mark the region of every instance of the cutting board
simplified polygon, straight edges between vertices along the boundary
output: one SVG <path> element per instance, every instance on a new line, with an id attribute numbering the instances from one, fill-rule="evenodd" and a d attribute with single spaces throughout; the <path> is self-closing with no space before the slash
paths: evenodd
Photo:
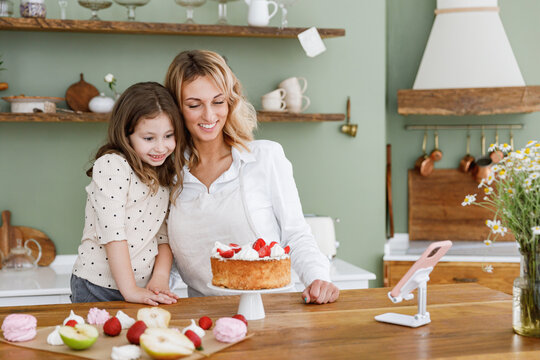
<path id="1" fill-rule="evenodd" d="M 75 111 L 90 112 L 88 105 L 92 98 L 99 95 L 99 92 L 96 87 L 91 84 L 84 81 L 84 76 L 82 72 L 80 75 L 80 81 L 71 85 L 66 92 L 66 102 L 71 109 Z"/>
<path id="2" fill-rule="evenodd" d="M 474 205 L 463 207 L 461 204 L 467 194 L 478 194 L 476 199 L 481 200 L 483 196 L 478 189 L 478 185 L 470 174 L 464 173 L 456 169 L 434 169 L 430 176 L 421 176 L 416 170 L 412 169 L 408 173 L 408 216 L 409 240 L 429 240 L 433 241 L 444 240 L 482 241 L 486 239 L 490 231 L 485 224 L 486 219 L 493 219 L 493 213 L 487 209 Z M 514 235 L 508 233 L 503 237 L 499 237 L 496 241 L 515 241 Z"/>
<path id="3" fill-rule="evenodd" d="M 11 212 L 7 210 L 2 212 L 2 225 L 0 228 L 0 248 L 5 257 L 8 254 L 10 249 L 16 246 L 16 239 L 21 238 L 24 242 L 31 238 L 35 239 L 40 245 L 42 249 L 42 256 L 38 263 L 41 266 L 49 266 L 54 260 L 56 255 L 56 251 L 54 243 L 46 234 L 39 230 L 30 227 L 22 226 L 11 226 Z M 38 254 L 38 248 L 33 242 L 29 242 L 27 246 L 31 249 L 33 258 L 37 258 Z"/>

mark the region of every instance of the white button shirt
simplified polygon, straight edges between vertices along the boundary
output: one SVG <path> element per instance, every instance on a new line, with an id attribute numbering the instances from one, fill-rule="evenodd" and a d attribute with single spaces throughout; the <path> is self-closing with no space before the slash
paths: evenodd
<path id="1" fill-rule="evenodd" d="M 226 191 L 239 186 L 239 170 L 241 166 L 247 207 L 258 236 L 264 239 L 267 244 L 276 240 L 282 247 L 290 246 L 290 253 L 293 267 L 306 287 L 316 279 L 330 281 L 329 268 L 330 264 L 327 258 L 321 253 L 308 225 L 304 218 L 298 193 L 293 176 L 292 165 L 285 156 L 283 149 L 280 144 L 266 140 L 258 140 L 247 144 L 251 151 L 232 149 L 233 161 L 229 169 L 222 174 L 208 189 L 185 166 L 183 189 L 179 197 L 178 202 L 193 200 L 204 192 L 215 193 Z M 168 221 L 173 223 L 178 212 L 174 210 L 176 206 L 172 205 Z M 237 239 L 240 245 L 255 241 L 257 239 Z M 175 234 L 169 233 L 170 242 L 175 238 Z M 197 246 L 195 238 L 192 246 Z M 220 219 L 207 219 L 214 222 Z"/>

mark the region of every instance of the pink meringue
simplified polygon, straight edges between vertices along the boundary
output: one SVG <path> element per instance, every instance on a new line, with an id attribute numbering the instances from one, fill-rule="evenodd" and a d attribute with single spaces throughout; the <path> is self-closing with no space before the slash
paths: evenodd
<path id="1" fill-rule="evenodd" d="M 227 343 L 231 343 L 236 342 L 242 339 L 246 336 L 247 331 L 247 327 L 243 321 L 233 318 L 229 317 L 225 317 L 217 320 L 214 327 L 213 332 L 214 336 L 218 341 Z"/>
<path id="2" fill-rule="evenodd" d="M 28 341 L 32 339 L 36 336 L 36 332 L 37 320 L 34 316 L 26 314 L 9 314 L 4 320 L 1 328 L 3 332 L 4 338 L 9 341 L 16 342 Z"/>
<path id="3" fill-rule="evenodd" d="M 94 307 L 89 310 L 87 318 L 87 322 L 90 324 L 95 325 L 101 325 L 105 323 L 110 317 L 109 313 L 105 310 Z"/>

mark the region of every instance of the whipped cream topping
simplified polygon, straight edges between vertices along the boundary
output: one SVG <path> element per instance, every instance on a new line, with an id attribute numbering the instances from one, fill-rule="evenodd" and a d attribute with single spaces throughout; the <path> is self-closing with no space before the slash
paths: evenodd
<path id="1" fill-rule="evenodd" d="M 201 339 L 205 336 L 205 331 L 194 322 L 196 321 L 192 319 L 190 325 L 186 327 L 182 330 L 182 332 L 184 335 L 186 331 L 190 330 L 197 334 Z"/>
<path id="2" fill-rule="evenodd" d="M 114 360 L 135 360 L 141 357 L 142 353 L 140 348 L 136 345 L 126 345 L 122 346 L 112 346 L 111 359 Z"/>
<path id="3" fill-rule="evenodd" d="M 84 318 L 75 314 L 72 309 L 70 312 L 70 315 L 63 321 L 63 325 L 64 325 L 70 320 L 74 320 L 79 324 L 84 324 L 85 322 Z"/>
<path id="4" fill-rule="evenodd" d="M 60 325 L 57 325 L 54 330 L 48 335 L 47 339 L 47 343 L 50 345 L 57 346 L 62 345 L 64 344 L 59 334 Z"/>
<path id="5" fill-rule="evenodd" d="M 131 327 L 136 321 L 134 318 L 132 318 L 123 312 L 124 311 L 119 310 L 116 315 L 116 316 L 120 322 L 122 329 L 127 329 Z"/>
<path id="6" fill-rule="evenodd" d="M 88 323 L 94 325 L 101 325 L 105 323 L 110 317 L 109 313 L 105 310 L 94 307 L 89 310 L 87 318 Z"/>
<path id="7" fill-rule="evenodd" d="M 284 256 L 282 255 L 286 255 L 284 250 L 279 244 L 275 244 L 272 248 L 270 257 L 275 258 L 280 258 Z"/>
<path id="8" fill-rule="evenodd" d="M 243 260 L 257 260 L 259 259 L 259 255 L 257 251 L 255 250 L 250 246 L 243 246 L 241 250 L 233 256 L 234 259 Z"/>
<path id="9" fill-rule="evenodd" d="M 238 260 L 246 260 L 250 261 L 267 260 L 280 260 L 284 259 L 289 258 L 289 254 L 286 254 L 284 249 L 277 243 L 273 245 L 270 251 L 270 256 L 260 257 L 258 252 L 253 248 L 254 242 L 240 246 L 240 251 L 234 253 L 234 255 L 229 259 Z M 222 252 L 234 249 L 227 245 L 222 243 L 217 240 L 212 250 L 212 257 L 216 258 L 221 259 L 223 258 L 218 251 L 219 248 Z"/>

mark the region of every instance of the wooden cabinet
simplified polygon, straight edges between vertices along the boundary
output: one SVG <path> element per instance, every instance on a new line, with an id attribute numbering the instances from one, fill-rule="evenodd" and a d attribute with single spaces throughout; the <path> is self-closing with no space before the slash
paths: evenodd
<path id="1" fill-rule="evenodd" d="M 514 279 L 519 276 L 519 263 L 514 263 L 492 262 L 488 263 L 476 262 L 439 262 L 430 275 L 430 279 L 429 284 L 447 284 L 470 283 L 476 283 L 508 294 L 512 294 L 512 288 Z M 413 261 L 384 261 L 384 286 L 389 287 L 395 286 L 401 278 L 413 264 Z M 493 272 L 489 273 L 482 270 L 482 265 L 489 265 L 493 266 Z"/>

